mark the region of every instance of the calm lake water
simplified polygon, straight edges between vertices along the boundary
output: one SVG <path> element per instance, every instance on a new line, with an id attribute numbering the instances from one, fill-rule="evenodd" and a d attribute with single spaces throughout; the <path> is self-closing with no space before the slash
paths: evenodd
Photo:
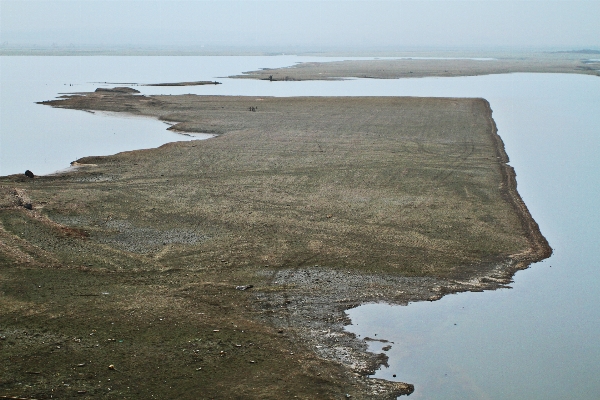
<path id="1" fill-rule="evenodd" d="M 177 94 L 181 93 L 276 96 L 415 96 L 484 97 L 490 101 L 497 126 L 517 175 L 518 190 L 555 252 L 551 258 L 517 274 L 512 289 L 451 295 L 435 302 L 414 303 L 404 307 L 370 303 L 348 311 L 353 323 L 347 329 L 360 335 L 392 340 L 389 368 L 383 368 L 374 376 L 413 383 L 416 389 L 411 398 L 434 399 L 600 399 L 600 333 L 600 275 L 598 266 L 600 175 L 600 77 L 554 74 L 515 74 L 477 77 L 386 80 L 352 80 L 337 82 L 269 82 L 218 78 L 249 70 L 290 65 L 299 61 L 327 61 L 335 58 L 279 57 L 0 57 L 0 174 L 22 173 L 27 168 L 41 175 L 65 168 L 75 158 L 157 146 L 167 142 L 190 138 L 166 131 L 167 125 L 151 119 L 102 116 L 78 111 L 54 109 L 33 103 L 54 98 L 61 92 L 89 91 L 105 85 L 93 82 L 154 83 L 217 79 L 223 85 L 191 87 L 135 87 L 145 94 Z M 382 344 L 373 343 L 372 351 L 380 351 Z"/>

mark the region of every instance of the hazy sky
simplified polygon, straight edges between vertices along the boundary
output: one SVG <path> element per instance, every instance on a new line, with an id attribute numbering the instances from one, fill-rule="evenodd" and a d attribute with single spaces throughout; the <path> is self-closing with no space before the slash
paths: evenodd
<path id="1" fill-rule="evenodd" d="M 307 46 L 312 47 L 331 46 L 364 47 L 464 46 L 469 47 L 514 46 L 600 48 L 600 0 L 578 1 L 509 1 L 501 0 L 463 1 L 284 1 L 220 1 L 136 0 L 16 1 L 0 0 L 0 44 L 81 45 L 206 46 Z"/>

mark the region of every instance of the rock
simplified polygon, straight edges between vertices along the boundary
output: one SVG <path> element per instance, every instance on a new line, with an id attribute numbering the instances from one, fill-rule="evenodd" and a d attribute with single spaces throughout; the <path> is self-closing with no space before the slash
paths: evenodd
<path id="1" fill-rule="evenodd" d="M 32 171 L 28 170 L 26 170 L 24 174 L 26 176 L 30 178 L 34 178 L 34 175 Z"/>
<path id="2" fill-rule="evenodd" d="M 94 91 L 97 92 L 106 92 L 110 93 L 129 94 L 136 94 L 141 92 L 137 90 L 132 88 L 126 87 L 115 87 L 113 88 L 98 88 Z"/>
<path id="3" fill-rule="evenodd" d="M 29 210 L 32 210 L 33 208 L 32 204 L 31 203 L 27 203 L 23 205 L 23 207 Z"/>
<path id="4" fill-rule="evenodd" d="M 239 286 L 235 286 L 236 290 L 247 290 L 253 288 L 253 285 L 243 285 Z"/>
<path id="5" fill-rule="evenodd" d="M 108 369 L 111 370 L 115 370 L 115 366 L 112 364 L 108 366 Z"/>

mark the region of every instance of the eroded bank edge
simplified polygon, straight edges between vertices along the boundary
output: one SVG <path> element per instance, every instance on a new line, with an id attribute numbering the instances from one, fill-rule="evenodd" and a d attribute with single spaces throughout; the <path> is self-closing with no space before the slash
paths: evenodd
<path id="1" fill-rule="evenodd" d="M 531 264 L 550 257 L 552 250 L 517 190 L 516 174 L 513 167 L 508 164 L 509 159 L 493 118 L 491 106 L 487 100 L 481 99 L 486 106 L 489 131 L 494 143 L 496 157 L 500 165 L 501 177 L 500 188 L 502 196 L 516 212 L 529 243 L 529 249 L 488 266 L 478 275 L 466 280 L 369 275 L 364 275 L 330 269 L 324 266 L 315 266 L 311 268 L 276 270 L 270 271 L 272 285 L 284 287 L 288 290 L 260 293 L 256 295 L 258 307 L 271 312 L 262 314 L 274 326 L 293 330 L 299 339 L 321 357 L 340 363 L 353 372 L 356 378 L 384 398 L 413 393 L 414 385 L 367 378 L 382 366 L 387 366 L 388 357 L 382 353 L 378 354 L 369 352 L 367 342 L 343 328 L 351 323 L 346 313 L 347 310 L 367 303 L 384 303 L 398 305 L 406 305 L 410 302 L 438 300 L 448 294 L 470 291 L 494 290 L 507 287 L 516 272 L 527 268 Z"/>

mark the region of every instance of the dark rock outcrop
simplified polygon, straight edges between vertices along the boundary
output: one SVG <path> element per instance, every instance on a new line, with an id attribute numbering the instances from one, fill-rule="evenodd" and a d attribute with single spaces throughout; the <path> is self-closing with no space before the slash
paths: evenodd
<path id="1" fill-rule="evenodd" d="M 114 88 L 98 88 L 94 91 L 97 92 L 107 92 L 111 93 L 128 94 L 134 94 L 141 93 L 137 90 L 132 88 L 126 87 L 116 87 Z"/>

